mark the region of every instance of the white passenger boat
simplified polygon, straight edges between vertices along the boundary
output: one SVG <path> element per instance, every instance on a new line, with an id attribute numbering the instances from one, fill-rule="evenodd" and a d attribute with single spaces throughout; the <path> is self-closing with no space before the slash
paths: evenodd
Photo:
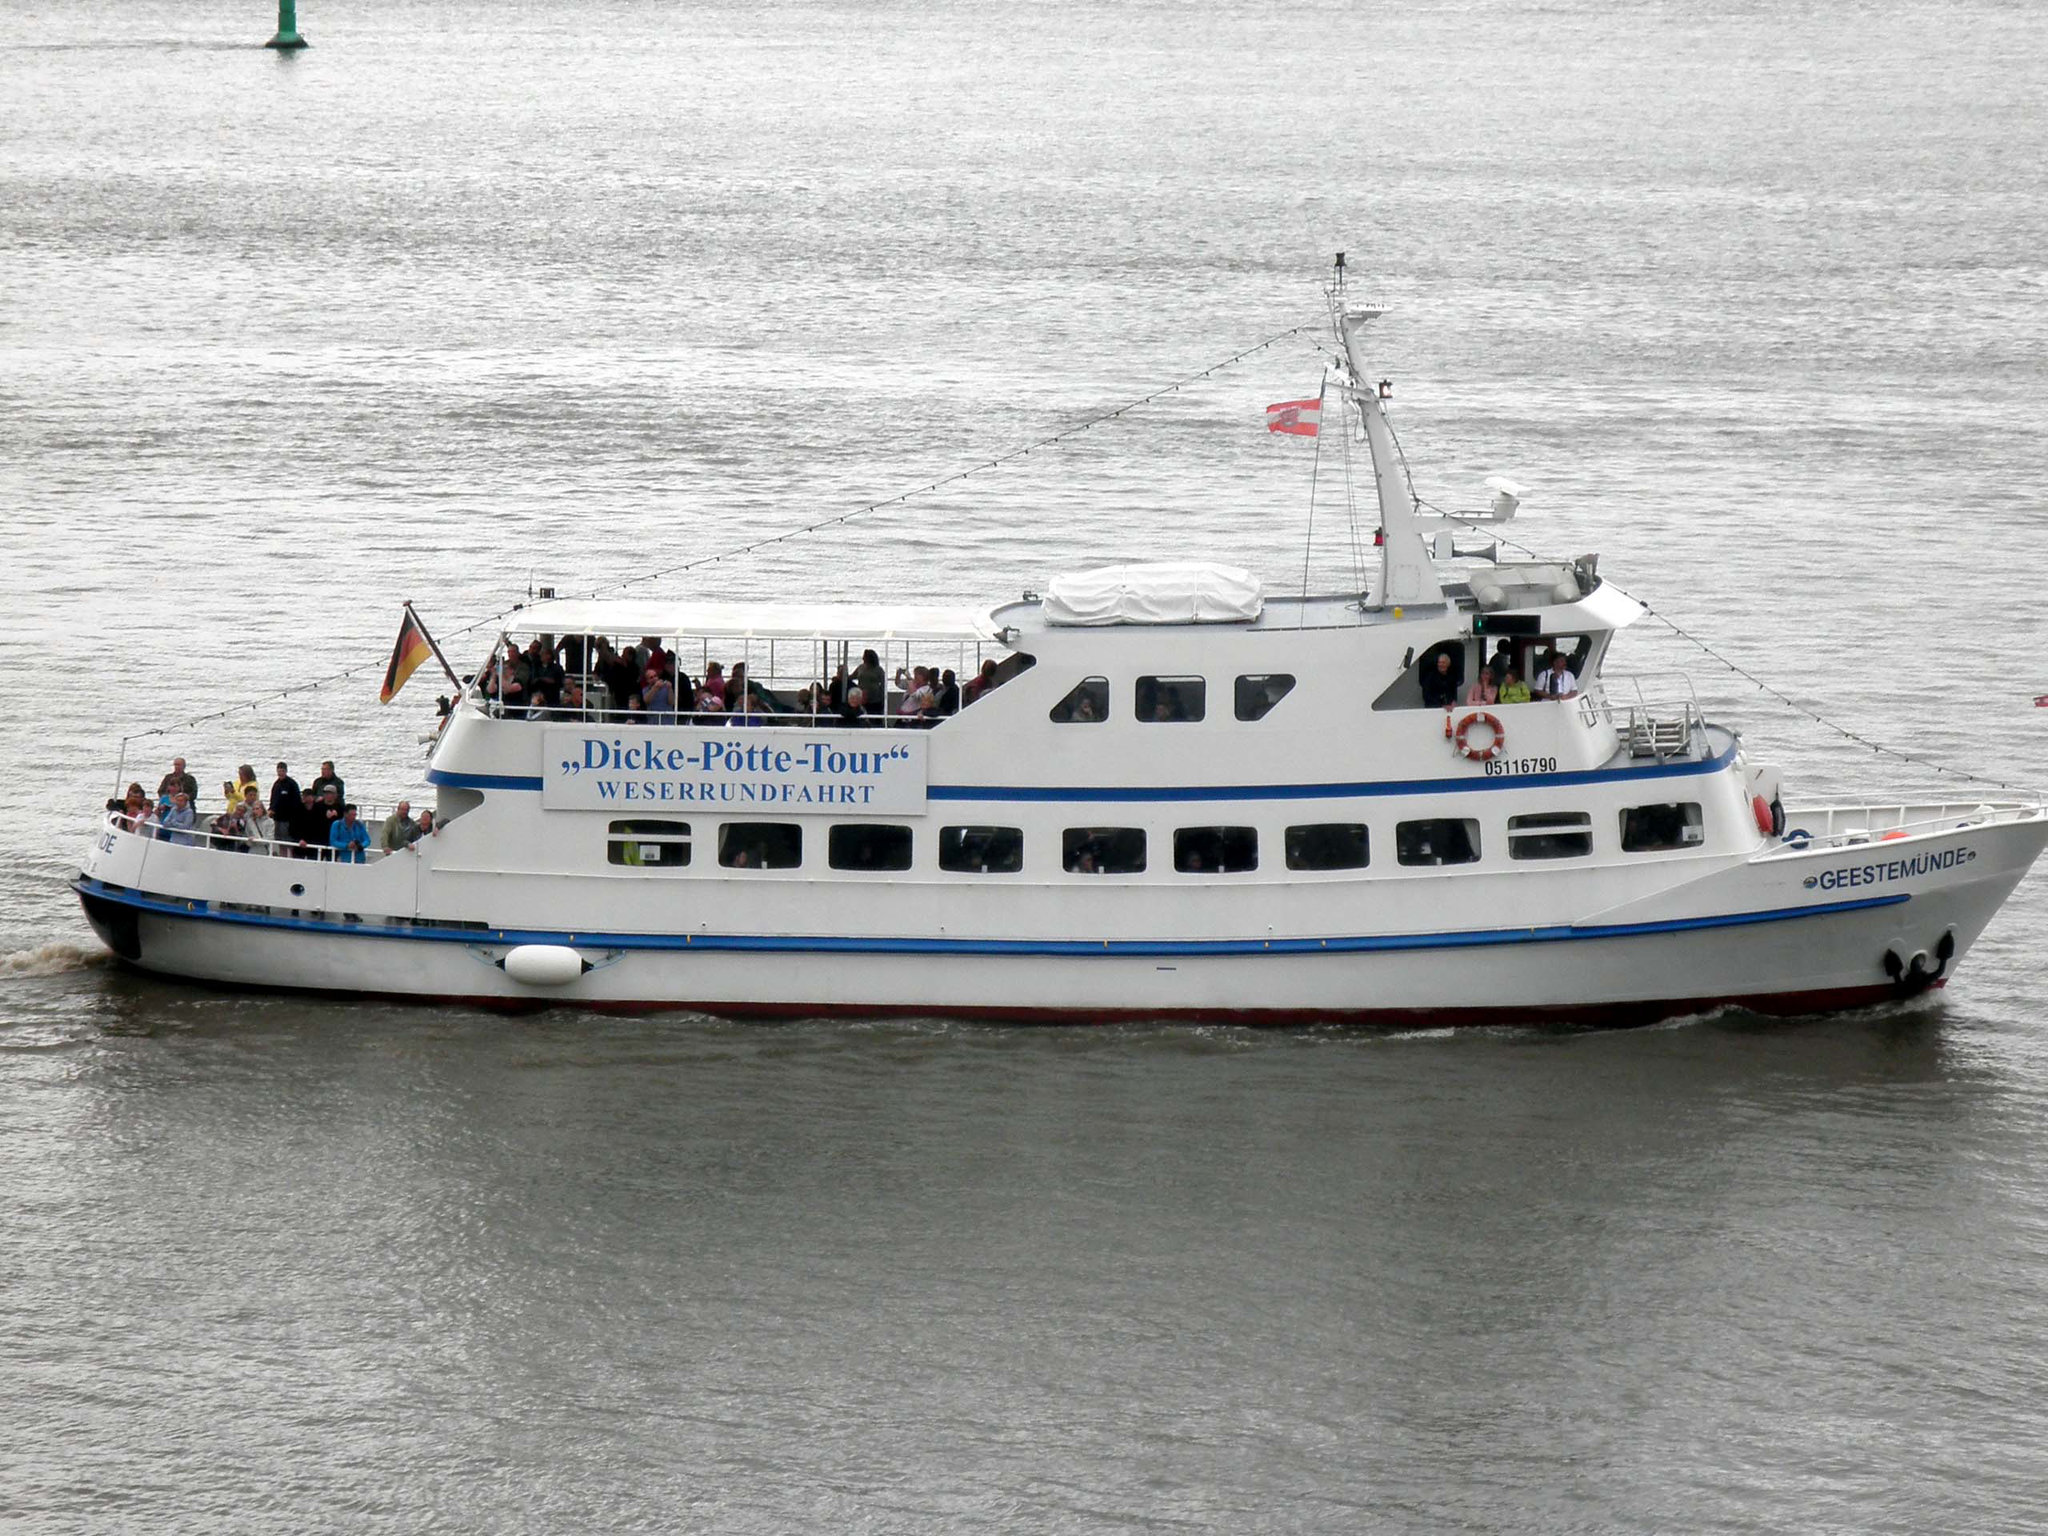
<path id="1" fill-rule="evenodd" d="M 2048 841 L 2048 812 L 2038 803 L 1799 806 L 1733 730 L 1705 720 L 1685 685 L 1659 691 L 1606 678 L 1611 646 L 1643 608 L 1598 575 L 1597 562 L 1460 560 L 1453 533 L 1514 515 L 1512 486 L 1474 520 L 1423 516 L 1408 484 L 1362 342 L 1375 309 L 1338 308 L 1349 378 L 1335 391 L 1346 426 L 1370 447 L 1381 527 L 1378 570 L 1366 594 L 1270 597 L 1242 570 L 1187 564 L 1080 573 L 992 610 L 549 600 L 516 611 L 433 745 L 428 766 L 442 827 L 412 848 L 354 864 L 163 840 L 109 815 L 74 886 L 107 947 L 141 969 L 211 982 L 432 998 L 784 1015 L 904 1013 L 1047 1020 L 1151 1018 L 1413 1022 L 1641 1021 L 1728 1005 L 1783 1015 L 1878 1002 L 1944 983 Z M 749 725 L 715 713 L 631 714 L 599 679 L 596 640 L 652 639 L 692 674 L 742 661 L 762 695 Z M 881 714 L 820 712 L 808 689 L 872 651 L 885 674 L 920 664 L 991 682 L 954 713 L 908 721 L 891 692 Z M 1553 648 L 1576 675 L 1573 697 L 1441 705 L 1499 657 L 1528 677 Z M 580 685 L 547 709 L 521 709 L 494 683 L 535 640 Z"/>

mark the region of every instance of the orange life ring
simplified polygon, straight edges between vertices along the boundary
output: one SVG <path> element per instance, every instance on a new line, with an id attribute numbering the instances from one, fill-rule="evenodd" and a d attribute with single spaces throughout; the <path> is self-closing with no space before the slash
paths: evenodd
<path id="1" fill-rule="evenodd" d="M 1760 831 L 1767 837 L 1774 835 L 1773 817 L 1770 805 L 1758 794 L 1752 798 L 1752 810 Z"/>
<path id="2" fill-rule="evenodd" d="M 1467 759 L 1482 762 L 1493 759 L 1505 745 L 1504 729 L 1497 717 L 1485 711 L 1476 711 L 1462 719 L 1456 727 L 1454 742 L 1456 750 Z M 1467 737 L 1470 730 L 1476 724 L 1483 724 L 1491 729 L 1492 741 L 1482 749 L 1476 749 L 1469 744 Z"/>

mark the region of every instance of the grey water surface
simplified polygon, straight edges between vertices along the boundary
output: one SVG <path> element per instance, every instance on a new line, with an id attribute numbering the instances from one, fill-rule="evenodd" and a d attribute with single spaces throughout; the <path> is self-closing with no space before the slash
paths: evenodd
<path id="1" fill-rule="evenodd" d="M 270 55 L 262 3 L 0 4 L 0 1528 L 25 1531 L 811 1530 L 2036 1531 L 2048 1523 L 2048 1086 L 2040 876 L 2026 883 L 1941 998 L 1821 1021 L 1706 1018 L 1641 1032 L 1050 1029 L 525 1016 L 224 994 L 136 978 L 103 963 L 65 888 L 104 794 L 185 754 L 209 786 L 240 764 L 334 757 L 365 800 L 418 789 L 431 679 L 380 710 L 374 689 L 404 598 L 472 661 L 487 619 L 540 583 L 700 596 L 995 601 L 1087 563 L 1192 553 L 1245 561 L 1280 591 L 1356 580 L 1342 460 L 1261 430 L 1262 406 L 1315 391 L 1325 361 L 1306 334 L 1196 374 L 1317 316 L 1330 253 L 1397 306 L 1380 333 L 1404 447 L 1424 496 L 1469 507 L 1498 472 L 1530 487 L 1516 536 L 1601 568 L 1681 628 L 1897 759 L 1805 720 L 1652 621 L 1625 640 L 1622 670 L 1691 672 L 1705 704 L 1786 769 L 1794 801 L 2006 794 L 1935 764 L 2034 790 L 2048 716 L 2040 560 L 2048 326 L 2048 12 L 2023 4 L 1706 3 L 665 5 L 307 0 L 303 56 Z M 1053 447 L 821 533 L 678 573 L 673 568 L 917 488 L 1187 378 L 1187 385 Z"/>

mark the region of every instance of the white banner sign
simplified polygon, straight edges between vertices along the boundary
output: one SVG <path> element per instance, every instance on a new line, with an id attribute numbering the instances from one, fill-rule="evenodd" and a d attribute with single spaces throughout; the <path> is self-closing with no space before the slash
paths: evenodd
<path id="1" fill-rule="evenodd" d="M 547 730 L 542 803 L 547 809 L 704 809 L 830 813 L 919 813 L 926 807 L 928 739 L 916 730 L 663 727 L 635 730 L 595 726 Z"/>

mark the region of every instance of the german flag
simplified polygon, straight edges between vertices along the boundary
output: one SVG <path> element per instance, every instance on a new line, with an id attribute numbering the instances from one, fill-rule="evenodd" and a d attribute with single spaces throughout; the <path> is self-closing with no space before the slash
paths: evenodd
<path id="1" fill-rule="evenodd" d="M 411 606 L 407 603 L 404 617 L 380 691 L 380 703 L 389 703 L 418 668 L 438 655 L 437 650 Z"/>

